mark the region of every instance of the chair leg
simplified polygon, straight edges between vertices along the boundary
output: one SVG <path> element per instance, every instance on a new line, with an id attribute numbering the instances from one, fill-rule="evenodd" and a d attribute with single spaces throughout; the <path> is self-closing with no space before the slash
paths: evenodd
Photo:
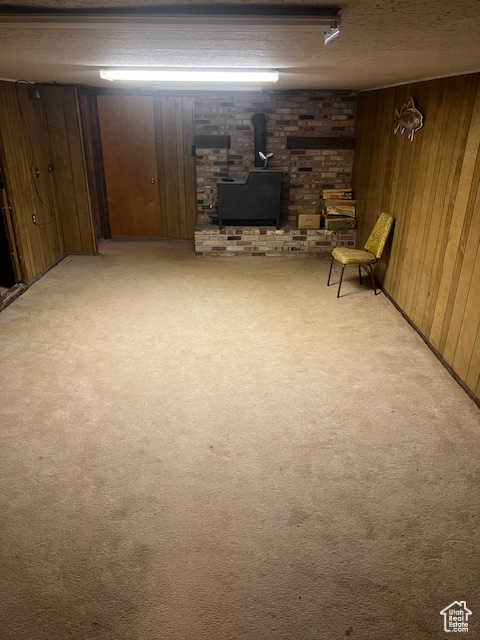
<path id="1" fill-rule="evenodd" d="M 334 261 L 334 257 L 332 256 L 330 267 L 329 273 L 328 277 L 327 286 L 330 286 L 330 281 L 332 270 L 333 265 Z"/>
<path id="2" fill-rule="evenodd" d="M 342 282 L 345 266 L 346 265 L 343 265 L 340 277 L 339 285 L 337 294 L 337 298 L 339 298 L 340 297 L 340 293 Z"/>
<path id="3" fill-rule="evenodd" d="M 378 295 L 376 288 L 374 276 L 372 266 L 370 265 L 368 265 L 369 270 L 371 278 L 372 284 L 374 290 L 374 294 L 377 295 Z"/>
<path id="4" fill-rule="evenodd" d="M 359 274 L 359 280 L 361 286 L 362 284 L 362 278 L 361 271 L 361 267 L 359 264 L 358 268 Z"/>

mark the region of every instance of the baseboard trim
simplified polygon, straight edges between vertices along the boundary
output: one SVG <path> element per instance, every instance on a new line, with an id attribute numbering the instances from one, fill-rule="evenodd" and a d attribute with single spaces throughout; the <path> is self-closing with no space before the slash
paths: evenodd
<path id="1" fill-rule="evenodd" d="M 465 383 L 445 360 L 444 358 L 409 317 L 392 297 L 386 292 L 382 285 L 380 287 L 384 294 L 397 310 L 422 339 L 428 347 L 441 363 L 448 372 L 455 380 L 464 391 L 480 409 L 480 399 Z"/>

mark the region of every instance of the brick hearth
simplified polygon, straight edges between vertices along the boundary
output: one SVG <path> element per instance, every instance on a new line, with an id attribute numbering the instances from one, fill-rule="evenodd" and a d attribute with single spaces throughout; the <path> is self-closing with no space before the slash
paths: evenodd
<path id="1" fill-rule="evenodd" d="M 230 226 L 221 230 L 215 225 L 203 221 L 198 223 L 195 232 L 195 252 L 197 256 L 207 256 L 211 257 L 226 256 L 309 256 L 321 253 L 329 253 L 337 246 L 355 247 L 356 229 L 332 231 L 323 229 L 315 230 L 299 230 L 293 225 L 286 225 L 279 229 L 272 227 Z"/>

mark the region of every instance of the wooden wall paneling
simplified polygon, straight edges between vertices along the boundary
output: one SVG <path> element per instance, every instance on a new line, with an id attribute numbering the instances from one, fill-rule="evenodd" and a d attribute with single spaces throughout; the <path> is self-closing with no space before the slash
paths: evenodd
<path id="1" fill-rule="evenodd" d="M 8 115 L 10 111 L 8 90 L 5 89 L 4 83 L 0 83 L 0 135 L 2 162 L 2 169 L 6 186 L 7 197 L 12 208 L 12 221 L 17 240 L 18 254 L 22 275 L 22 280 L 27 282 L 33 278 L 31 274 L 32 269 L 33 257 L 31 242 L 29 234 L 25 232 L 25 222 L 22 207 L 26 189 L 22 192 L 20 188 L 23 175 L 23 164 L 17 163 L 9 153 L 10 146 L 15 138 Z M 14 214 L 18 203 L 19 215 Z M 26 172 L 23 180 L 27 180 Z M 16 197 L 12 198 L 15 192 Z"/>
<path id="2" fill-rule="evenodd" d="M 445 149 L 455 143 L 457 133 L 458 123 L 450 121 L 456 110 L 451 100 L 448 100 L 443 124 L 445 127 L 437 157 L 434 191 L 429 202 L 431 209 L 431 219 L 432 223 L 429 227 L 426 250 L 429 270 L 424 272 L 424 295 L 422 299 L 424 303 L 422 325 L 428 337 L 429 333 L 427 326 L 429 310 L 435 303 L 437 292 L 435 281 L 440 252 L 444 250 L 443 240 L 448 226 L 447 205 L 448 201 L 450 177 L 455 164 L 455 156 L 453 152 L 447 153 Z"/>
<path id="3" fill-rule="evenodd" d="M 404 311 L 431 344 L 475 395 L 480 391 L 480 86 L 480 74 L 470 74 L 465 76 L 435 80 L 404 87 L 361 93 L 358 102 L 353 184 L 357 201 L 358 233 L 359 246 L 363 244 L 381 210 L 390 211 L 396 218 L 390 254 L 386 251 L 376 272 L 386 291 Z M 398 134 L 393 136 L 393 110 L 407 100 L 412 95 L 425 117 L 424 128 L 416 133 L 413 143 Z"/>
<path id="4" fill-rule="evenodd" d="M 471 232 L 474 238 L 480 231 L 480 224 L 471 224 L 473 219 L 480 178 L 479 146 L 480 142 L 480 92 L 478 82 L 474 86 L 476 95 L 470 96 L 469 123 L 468 137 L 464 142 L 458 175 L 456 196 L 452 208 L 452 219 L 450 227 L 448 240 L 442 265 L 440 289 L 432 321 L 431 338 L 432 343 L 443 352 L 445 350 L 452 314 L 459 315 L 457 305 L 461 305 L 461 300 L 456 300 L 458 294 L 462 291 L 459 287 L 459 280 L 463 267 L 464 258 L 468 258 L 465 248 Z M 450 362 L 449 357 L 453 356 L 450 337 L 450 345 L 445 352 L 445 359 Z M 465 276 L 461 279 L 463 285 Z"/>
<path id="5" fill-rule="evenodd" d="M 182 237 L 179 215 L 179 199 L 177 169 L 176 128 L 175 97 L 159 97 L 162 119 L 162 136 L 163 168 L 164 176 L 163 187 L 165 193 L 167 224 L 167 231 L 165 235 L 172 238 L 178 238 Z"/>
<path id="6" fill-rule="evenodd" d="M 468 388 L 473 389 L 477 396 L 480 397 L 480 323 L 479 325 L 473 348 L 465 381 Z"/>
<path id="7" fill-rule="evenodd" d="M 421 155 L 421 151 L 420 147 L 425 143 L 425 139 L 421 140 L 420 136 L 416 135 L 412 142 L 403 134 L 401 143 L 413 153 L 408 159 L 407 167 L 402 168 L 403 175 L 400 178 L 403 190 L 407 192 L 411 192 L 411 199 L 407 206 L 399 206 L 398 202 L 392 203 L 392 211 L 396 217 L 397 222 L 395 226 L 395 255 L 401 255 L 397 263 L 390 273 L 395 286 L 392 285 L 392 294 L 397 299 L 405 300 L 407 294 L 402 288 L 403 281 L 398 276 L 404 266 L 408 268 L 408 262 L 403 258 L 408 244 L 410 251 L 412 248 L 409 239 L 412 226 L 416 225 L 410 212 L 411 203 L 413 202 L 415 190 L 412 184 L 412 180 L 417 180 L 418 176 L 418 161 Z M 412 95 L 413 89 L 409 86 L 407 92 L 402 91 L 400 86 L 400 92 L 397 96 L 397 108 L 407 101 L 408 97 Z M 404 232 L 397 235 L 397 224 Z M 416 175 L 414 179 L 411 168 L 415 169 Z M 419 214 L 415 213 L 415 217 Z"/>
<path id="8" fill-rule="evenodd" d="M 95 253 L 97 249 L 93 226 L 92 216 L 85 163 L 85 156 L 83 145 L 77 96 L 77 92 L 69 87 L 62 87 L 62 102 L 71 170 L 70 172 L 75 205 L 71 217 L 75 217 L 80 236 L 80 245 L 75 253 Z M 67 253 L 74 253 L 73 249 Z"/>
<path id="9" fill-rule="evenodd" d="M 371 185 L 372 191 L 372 210 L 369 215 L 369 219 L 368 226 L 373 225 L 378 214 L 375 213 L 375 209 L 381 198 L 381 189 L 377 186 L 381 183 L 381 179 L 380 175 L 382 171 L 380 156 L 376 151 L 378 142 L 375 136 L 375 124 L 382 116 L 381 111 L 376 104 L 375 107 L 375 116 L 373 120 L 372 125 L 368 133 L 368 138 L 364 141 L 368 146 L 368 156 L 367 161 L 369 164 L 369 169 L 378 179 Z M 366 230 L 366 238 L 370 234 L 371 228 Z"/>
<path id="10" fill-rule="evenodd" d="M 408 284 L 411 280 L 417 238 L 421 221 L 416 211 L 416 202 L 417 194 L 423 190 L 426 172 L 427 156 L 425 149 L 428 145 L 428 136 L 417 136 L 412 142 L 405 138 L 403 142 L 412 151 L 409 159 L 408 172 L 406 176 L 407 185 L 404 190 L 405 196 L 401 207 L 402 211 L 411 213 L 408 217 L 408 228 L 404 242 L 404 249 L 401 253 L 401 258 L 397 267 L 397 273 L 401 270 L 405 277 L 398 279 L 397 288 L 397 300 L 401 307 L 406 309 L 409 290 Z M 428 104 L 430 84 L 425 84 L 415 91 L 415 103 L 422 112 Z"/>
<path id="11" fill-rule="evenodd" d="M 34 200 L 37 210 L 37 222 L 35 226 L 41 236 L 40 246 L 43 254 L 44 264 L 48 266 L 64 253 L 63 243 L 60 226 L 58 222 L 58 215 L 51 177 L 50 170 L 52 159 L 49 143 L 43 92 L 37 87 L 41 99 L 30 99 L 27 88 L 24 84 L 24 96 L 21 103 L 23 116 L 26 121 L 28 131 L 27 135 L 31 141 L 33 150 L 30 174 L 34 188 Z"/>
<path id="12" fill-rule="evenodd" d="M 43 88 L 45 100 L 48 126 L 53 159 L 57 203 L 65 248 L 66 253 L 82 253 L 82 241 L 80 227 L 76 209 L 76 196 L 73 181 L 72 168 L 66 123 L 62 97 L 62 88 L 57 86 Z"/>
<path id="13" fill-rule="evenodd" d="M 468 100 L 471 82 L 471 76 L 463 76 L 459 78 L 452 78 L 452 88 L 450 92 L 452 96 L 450 117 L 453 121 L 449 129 L 449 137 L 444 140 L 444 171 L 440 178 L 445 187 L 443 199 L 439 205 L 441 216 L 435 251 L 424 319 L 423 324 L 425 332 L 434 346 L 438 348 L 438 341 L 432 337 L 431 331 L 445 259 L 445 253 L 450 230 L 455 199 L 457 195 L 458 183 L 463 158 L 465 150 L 465 144 L 471 117 L 471 103 L 468 109 Z"/>
<path id="14" fill-rule="evenodd" d="M 375 154 L 378 158 L 376 173 L 379 177 L 375 179 L 376 185 L 372 207 L 370 214 L 372 227 L 381 212 L 385 210 L 387 204 L 384 200 L 386 191 L 384 187 L 385 183 L 390 181 L 391 177 L 390 169 L 388 165 L 391 147 L 395 142 L 393 134 L 394 126 L 394 119 L 395 97 L 394 91 L 390 91 L 388 97 L 384 102 L 380 104 L 377 113 L 378 120 L 381 125 L 390 128 L 392 134 L 387 144 L 383 144 L 377 139 L 375 143 L 376 145 Z M 376 138 L 374 129 L 372 137 Z"/>
<path id="15" fill-rule="evenodd" d="M 415 306 L 412 310 L 412 319 L 417 326 L 423 326 L 423 322 L 428 293 L 439 226 L 438 207 L 442 200 L 438 198 L 438 191 L 443 186 L 439 184 L 439 176 L 445 147 L 444 142 L 449 126 L 450 103 L 446 97 L 448 85 L 443 86 L 443 98 L 438 106 L 440 112 L 435 130 L 430 130 L 433 140 L 430 149 L 431 164 L 427 182 L 424 204 L 426 208 L 426 223 L 419 269 L 417 285 L 418 289 Z"/>
<path id="16" fill-rule="evenodd" d="M 417 274 L 415 302 L 412 311 L 413 318 L 417 312 L 420 322 L 425 310 L 426 297 L 431 276 L 432 262 L 429 250 L 435 251 L 436 235 L 438 233 L 440 222 L 442 200 L 435 203 L 443 150 L 443 137 L 448 126 L 449 108 L 449 103 L 446 98 L 447 86 L 442 84 L 442 91 L 439 95 L 437 104 L 431 103 L 432 114 L 434 118 L 428 132 L 430 143 L 428 150 L 430 170 L 427 175 L 426 187 L 422 205 L 425 209 L 425 221 L 419 257 L 419 266 Z M 424 303 L 421 310 L 417 308 L 419 299 Z"/>
<path id="17" fill-rule="evenodd" d="M 366 119 L 367 97 L 361 103 L 357 104 L 357 110 L 356 114 L 357 118 L 361 117 L 364 124 L 362 128 L 358 130 L 358 134 L 355 139 L 355 154 L 362 154 L 363 164 L 357 167 L 357 173 L 352 178 L 352 186 L 355 198 L 362 200 L 366 199 L 367 188 L 366 184 L 367 180 L 367 174 L 369 158 L 368 155 L 368 148 L 365 148 L 365 141 L 368 135 L 367 131 L 370 120 Z M 363 235 L 363 227 L 367 225 L 366 215 L 361 220 L 357 220 L 357 240 L 358 246 L 363 246 L 364 242 Z"/>
<path id="18" fill-rule="evenodd" d="M 371 231 L 381 211 L 392 212 L 392 202 L 395 198 L 398 185 L 397 179 L 399 160 L 397 139 L 394 135 L 394 110 L 397 105 L 396 89 L 392 88 L 387 91 L 383 104 L 385 108 L 381 109 L 383 103 L 377 101 L 376 96 L 372 96 L 373 100 L 371 107 L 377 120 L 376 140 L 374 154 L 378 156 L 383 149 L 385 160 L 385 170 L 383 182 L 379 176 L 369 175 L 370 181 L 369 191 L 373 188 L 371 204 L 367 216 L 369 220 L 366 236 Z M 377 264 L 374 269 L 377 278 L 382 282 L 391 276 L 385 269 L 386 258 L 382 263 Z M 392 252 L 393 248 L 389 248 L 388 263 L 396 256 Z M 379 131 L 389 131 L 389 137 L 379 135 Z M 397 219 L 394 227 L 399 228 Z M 385 181 L 390 187 L 385 189 Z M 388 115 L 387 104 L 391 110 Z"/>
<path id="19" fill-rule="evenodd" d="M 89 189 L 86 171 L 85 155 L 81 130 L 81 124 L 77 92 L 67 87 L 62 90 L 62 96 L 65 118 L 72 171 L 73 183 L 76 200 L 76 212 L 81 235 L 81 252 L 91 254 L 96 252 L 96 243 L 91 210 Z"/>
<path id="20" fill-rule="evenodd" d="M 366 125 L 357 131 L 355 149 L 355 154 L 359 154 L 362 158 L 362 162 L 353 178 L 352 184 L 356 198 L 363 202 L 368 193 L 369 206 L 364 211 L 364 215 L 358 219 L 358 235 L 357 240 L 358 246 L 363 247 L 381 211 L 388 210 L 384 198 L 387 191 L 383 186 L 385 179 L 389 181 L 392 174 L 391 164 L 395 158 L 387 153 L 388 146 L 383 146 L 384 137 L 379 135 L 385 120 L 390 128 L 393 137 L 393 121 L 394 98 L 391 90 L 391 111 L 386 100 L 382 103 L 376 100 L 375 91 L 364 95 L 364 99 L 358 103 L 357 116 Z M 382 266 L 380 262 L 375 268 L 377 277 L 383 282 Z"/>
<path id="21" fill-rule="evenodd" d="M 186 204 L 185 173 L 184 167 L 183 144 L 183 122 L 184 118 L 183 109 L 183 99 L 180 97 L 174 97 L 175 121 L 175 129 L 174 129 L 176 141 L 176 156 L 177 168 L 176 185 L 178 193 L 178 215 L 180 227 L 180 238 L 187 238 Z"/>
<path id="22" fill-rule="evenodd" d="M 30 194 L 30 220 L 33 213 L 41 226 L 32 225 L 29 229 L 33 241 L 32 246 L 34 250 L 34 260 L 39 265 L 47 264 L 48 254 L 50 250 L 49 225 L 51 214 L 48 202 L 44 204 L 38 178 L 34 175 L 35 167 L 40 164 L 39 153 L 39 146 L 36 134 L 36 122 L 29 103 L 27 86 L 23 83 L 15 86 L 18 113 L 14 114 L 15 102 L 12 106 L 11 118 L 18 119 L 17 134 L 21 141 L 22 156 L 20 160 L 25 167 L 26 185 Z M 28 220 L 28 208 L 27 210 L 27 222 Z"/>
<path id="23" fill-rule="evenodd" d="M 399 224 L 395 226 L 395 233 L 399 233 L 400 238 L 395 251 L 392 251 L 392 262 L 395 266 L 391 273 L 397 274 L 407 266 L 407 254 L 411 249 L 411 234 L 412 216 L 405 213 L 410 211 L 418 175 L 417 164 L 420 157 L 423 139 L 419 138 L 411 142 L 406 136 L 396 133 L 395 140 L 401 151 L 401 162 L 399 170 L 399 178 L 395 200 L 390 205 L 388 211 L 398 211 Z M 406 293 L 401 289 L 402 281 L 396 278 L 392 282 L 392 295 L 395 295 L 401 305 Z M 412 90 L 408 85 L 406 93 L 401 88 L 397 92 L 396 98 L 398 106 L 406 102 Z M 403 247 L 403 251 L 398 251 L 399 246 Z"/>
<path id="24" fill-rule="evenodd" d="M 385 190 L 385 210 L 388 212 L 394 211 L 396 207 L 396 201 L 401 171 L 401 164 L 403 147 L 402 142 L 398 140 L 398 133 L 395 137 L 392 127 L 392 119 L 387 125 L 387 121 L 382 123 L 382 129 L 387 130 L 392 139 L 387 139 L 382 136 L 383 140 L 378 139 L 377 144 L 376 153 L 378 153 L 378 149 L 385 144 L 389 146 L 387 165 L 389 188 Z M 383 265 L 378 265 L 375 270 L 377 278 L 383 278 L 391 290 L 395 287 L 395 280 L 391 277 L 396 271 L 392 268 L 382 274 L 382 269 Z M 396 215 L 395 224 L 395 235 L 400 237 L 404 222 L 400 216 Z M 396 87 L 389 90 L 393 96 L 394 107 L 398 107 L 398 103 L 403 97 L 403 95 L 398 96 Z M 396 246 L 392 246 L 389 258 L 389 264 L 393 265 L 397 259 Z M 372 224 L 380 212 L 370 211 L 369 216 L 373 216 Z M 376 104 L 375 110 L 380 107 Z M 374 178 L 375 183 L 378 180 Z M 379 188 L 383 189 L 383 185 Z"/>
<path id="25" fill-rule="evenodd" d="M 432 217 L 432 210 L 431 201 L 435 192 L 438 175 L 438 165 L 430 159 L 436 158 L 440 147 L 441 139 L 441 126 L 444 121 L 444 109 L 440 106 L 443 102 L 441 95 L 433 93 L 438 102 L 432 101 L 430 105 L 431 110 L 429 119 L 425 124 L 421 133 L 427 138 L 424 142 L 424 153 L 428 154 L 429 158 L 424 182 L 420 200 L 420 207 L 419 211 L 414 211 L 413 215 L 417 216 L 420 215 L 422 222 L 418 256 L 418 266 L 416 271 L 415 286 L 415 296 L 410 310 L 411 316 L 414 320 L 418 301 L 418 293 L 423 283 L 424 285 L 426 276 L 424 267 L 426 255 L 426 247 L 430 229 L 430 225 Z"/>
<path id="26" fill-rule="evenodd" d="M 412 203 L 412 215 L 416 221 L 413 250 L 411 256 L 409 273 L 405 275 L 407 289 L 405 297 L 405 310 L 409 317 L 413 318 L 419 287 L 424 255 L 423 247 L 425 238 L 428 231 L 428 222 L 429 218 L 428 203 L 430 197 L 433 171 L 432 156 L 438 146 L 439 138 L 435 136 L 442 112 L 437 108 L 441 97 L 442 85 L 438 83 L 427 83 L 428 89 L 428 98 L 425 103 L 424 112 L 430 114 L 421 133 L 424 138 L 418 168 L 417 188 L 415 191 Z"/>
<path id="27" fill-rule="evenodd" d="M 196 224 L 196 183 L 195 162 L 192 156 L 192 147 L 195 138 L 194 99 L 183 97 L 182 102 L 183 128 L 183 138 L 182 142 L 183 150 L 184 176 L 185 209 L 186 217 L 186 238 L 193 238 Z"/>
<path id="28" fill-rule="evenodd" d="M 392 170 L 392 176 L 386 208 L 387 212 L 396 211 L 395 234 L 399 240 L 392 248 L 390 259 L 392 267 L 385 275 L 385 281 L 388 285 L 394 297 L 397 293 L 398 281 L 394 276 L 397 272 L 397 263 L 401 258 L 402 253 L 397 250 L 397 246 L 403 246 L 403 239 L 406 233 L 408 227 L 409 217 L 400 214 L 403 210 L 401 206 L 401 199 L 408 187 L 406 178 L 406 174 L 408 167 L 408 160 L 411 153 L 410 141 L 406 140 L 404 135 L 399 136 L 398 132 L 394 138 L 394 142 L 391 148 L 391 154 L 393 157 Z M 409 85 L 395 89 L 395 104 L 399 107 L 406 101 L 404 97 L 405 95 L 409 96 L 412 88 Z M 390 135 L 394 135 L 390 127 Z"/>
<path id="29" fill-rule="evenodd" d="M 380 106 L 372 100 L 369 108 L 373 109 L 374 117 L 366 144 L 369 146 L 369 156 L 368 158 L 369 170 L 374 179 L 370 181 L 370 185 L 372 200 L 371 210 L 369 210 L 367 227 L 365 230 L 365 242 L 368 237 L 373 227 L 380 212 L 375 211 L 375 207 L 382 198 L 381 177 L 379 171 L 381 171 L 380 162 L 380 158 L 378 152 L 379 141 L 376 137 L 376 127 L 379 121 L 382 117 Z"/>
<path id="30" fill-rule="evenodd" d="M 23 271 L 27 282 L 31 281 L 40 272 L 43 259 L 39 259 L 38 234 L 39 229 L 36 229 L 31 218 L 36 208 L 31 175 L 31 152 L 25 143 L 25 125 L 21 119 L 19 106 L 23 96 L 24 86 L 3 85 L 4 105 L 2 111 L 5 121 L 0 129 L 3 133 L 7 191 L 12 205 L 13 215 L 18 229 L 19 253 L 20 260 L 23 264 Z"/>
<path id="31" fill-rule="evenodd" d="M 159 182 L 159 189 L 163 226 L 163 236 L 174 238 L 193 238 L 196 219 L 196 200 L 195 168 L 191 152 L 194 141 L 194 131 L 193 98 L 169 96 L 154 97 L 155 128 Z"/>
<path id="32" fill-rule="evenodd" d="M 451 330 L 448 335 L 453 337 L 451 343 L 447 343 L 445 351 L 445 359 L 452 364 L 454 369 L 462 379 L 466 380 L 473 355 L 476 338 L 480 324 L 478 310 L 480 298 L 480 252 L 477 238 L 477 249 L 476 256 L 473 267 L 470 274 L 466 297 L 462 315 L 458 323 L 450 323 Z"/>
<path id="33" fill-rule="evenodd" d="M 165 171 L 165 163 L 168 162 L 168 157 L 165 161 L 164 151 L 162 102 L 160 97 L 155 97 L 153 105 L 154 111 L 154 125 L 156 152 L 158 183 L 159 205 L 160 211 L 162 234 L 168 238 L 168 228 L 167 205 Z"/>
<path id="34" fill-rule="evenodd" d="M 47 171 L 42 172 L 40 178 L 43 181 L 44 191 L 48 196 L 49 201 L 52 205 L 50 208 L 52 215 L 52 223 L 55 229 L 55 234 L 56 242 L 54 248 L 54 252 L 57 257 L 65 254 L 65 248 L 64 244 L 55 194 L 55 184 L 53 174 L 53 158 L 49 138 L 48 127 L 45 108 L 45 101 L 43 91 L 41 91 L 42 98 L 40 103 L 37 103 L 42 121 L 41 134 L 41 145 L 46 147 L 48 160 Z"/>
<path id="35" fill-rule="evenodd" d="M 476 198 L 470 203 L 468 215 L 464 225 L 465 233 L 461 233 L 466 244 L 459 249 L 459 256 L 463 255 L 461 262 L 461 270 L 455 279 L 457 285 L 454 291 L 450 287 L 450 298 L 452 309 L 450 316 L 445 319 L 446 336 L 445 343 L 441 345 L 445 358 L 464 379 L 467 375 L 480 320 L 479 316 L 480 298 L 480 190 L 477 182 L 476 189 Z"/>
<path id="36" fill-rule="evenodd" d="M 389 211 L 390 202 L 389 201 L 389 188 L 392 178 L 392 165 L 393 155 L 392 150 L 396 144 L 397 140 L 394 134 L 395 122 L 395 116 L 394 118 L 395 108 L 398 106 L 396 92 L 395 88 L 391 88 L 386 94 L 382 114 L 381 127 L 391 134 L 385 138 L 382 136 L 378 136 L 377 143 L 377 147 L 383 155 L 383 160 L 384 172 L 382 181 L 378 188 L 380 195 L 380 202 L 379 211 L 369 212 L 375 221 L 381 211 Z"/>
<path id="37" fill-rule="evenodd" d="M 35 194 L 39 211 L 40 219 L 35 226 L 36 229 L 40 228 L 44 233 L 41 245 L 44 249 L 45 267 L 49 266 L 57 261 L 65 252 L 61 229 L 59 222 L 51 171 L 53 160 L 50 148 L 45 110 L 45 102 L 42 90 L 38 87 L 41 99 L 27 99 L 24 103 L 30 119 L 28 124 L 30 135 L 34 140 L 34 170 L 32 181 L 35 187 Z M 40 173 L 37 177 L 37 167 Z"/>
<path id="38" fill-rule="evenodd" d="M 362 140 L 357 140 L 356 145 L 363 148 L 365 156 L 365 162 L 369 170 L 373 175 L 372 165 L 375 156 L 374 151 L 375 142 L 374 129 L 375 118 L 367 122 L 370 124 L 365 127 L 364 135 Z M 371 104 L 367 101 L 365 108 L 367 109 L 367 114 Z M 363 245 L 368 235 L 368 231 L 362 241 Z M 370 185 L 373 187 L 371 194 L 374 198 L 374 185 Z M 365 226 L 369 225 L 369 220 L 365 220 Z M 357 198 L 357 193 L 355 190 L 355 195 Z"/>
<path id="39" fill-rule="evenodd" d="M 111 235 L 108 217 L 108 211 L 103 158 L 97 109 L 96 93 L 91 89 L 80 88 L 78 92 L 80 116 L 85 158 L 85 164 L 90 200 L 90 207 L 95 236 L 99 238 L 111 239 Z"/>
<path id="40" fill-rule="evenodd" d="M 24 279 L 29 282 L 58 260 L 64 253 L 48 168 L 51 159 L 42 100 L 30 99 L 27 85 L 3 82 L 0 85 L 0 134 L 2 142 L 2 158 L 8 197 L 12 207 L 20 262 Z M 33 224 L 32 215 L 36 216 L 38 224 Z M 39 176 L 34 175 L 36 166 L 39 171 Z"/>

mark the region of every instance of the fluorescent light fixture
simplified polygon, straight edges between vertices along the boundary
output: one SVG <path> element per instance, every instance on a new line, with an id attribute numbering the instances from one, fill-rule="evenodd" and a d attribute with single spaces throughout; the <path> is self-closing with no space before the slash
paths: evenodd
<path id="1" fill-rule="evenodd" d="M 325 32 L 324 37 L 324 44 L 326 45 L 332 40 L 336 38 L 340 33 L 340 29 L 337 25 L 337 27 L 333 27 L 327 32 Z"/>
<path id="2" fill-rule="evenodd" d="M 0 11 L 0 28 L 31 29 L 73 29 L 116 30 L 121 29 L 170 31 L 186 30 L 202 33 L 214 31 L 230 32 L 247 31 L 289 32 L 296 33 L 323 33 L 340 26 L 340 10 L 335 7 L 260 5 L 206 5 L 159 6 L 142 11 L 140 7 L 127 9 L 115 8 L 89 12 L 84 9 L 68 9 L 56 11 L 33 9 L 24 9 L 16 11 Z"/>
<path id="3" fill-rule="evenodd" d="M 243 70 L 239 69 L 220 69 L 212 70 L 200 68 L 196 69 L 186 69 L 182 68 L 174 69 L 148 68 L 141 69 L 129 68 L 100 69 L 100 77 L 105 80 L 114 81 L 164 82 L 203 83 L 272 83 L 277 82 L 279 75 L 277 71 L 273 71 L 258 69 Z"/>

